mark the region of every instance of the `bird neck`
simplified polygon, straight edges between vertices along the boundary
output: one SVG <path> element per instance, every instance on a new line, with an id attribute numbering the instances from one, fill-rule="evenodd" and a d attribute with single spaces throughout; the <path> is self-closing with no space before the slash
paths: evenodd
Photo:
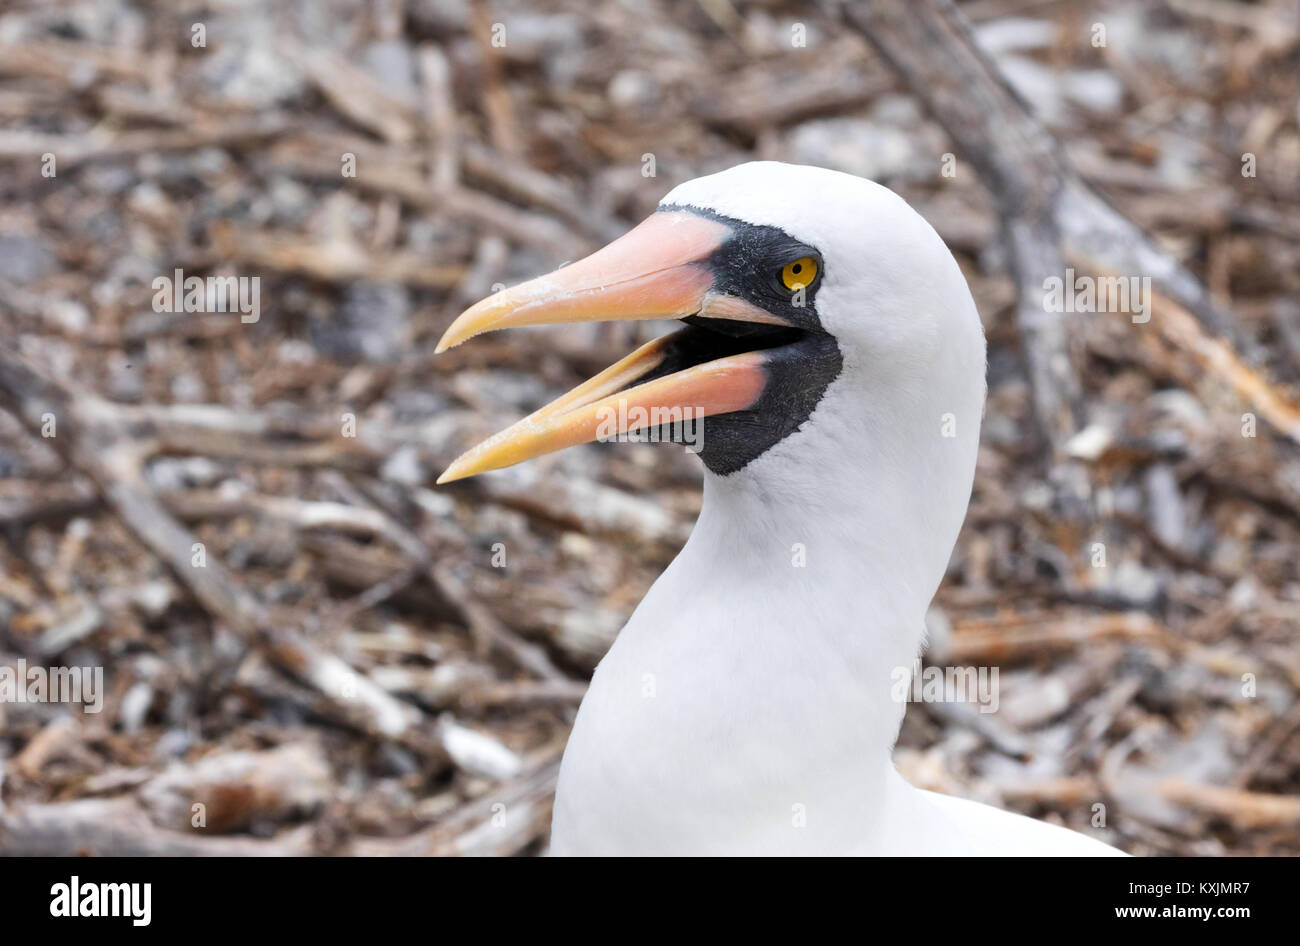
<path id="1" fill-rule="evenodd" d="M 974 465 L 974 444 L 965 444 L 942 473 L 935 471 L 942 454 L 901 434 L 899 444 L 861 435 L 836 445 L 830 437 L 791 438 L 730 477 L 707 476 L 703 509 L 687 545 L 651 589 L 598 668 L 579 712 L 562 767 L 556 805 L 556 844 L 630 849 L 723 851 L 836 850 L 875 842 L 908 797 L 889 760 L 905 707 L 894 685 L 897 668 L 910 668 L 922 644 L 924 612 L 941 578 L 965 509 Z M 910 461 L 906 467 L 879 462 L 876 451 Z"/>
<path id="2" fill-rule="evenodd" d="M 925 471 L 866 469 L 827 455 L 818 469 L 816 487 L 771 482 L 760 475 L 707 478 L 703 508 L 691 540 L 671 569 L 733 607 L 748 636 L 732 642 L 741 649 L 720 658 L 758 671 L 746 678 L 757 688 L 782 679 L 788 692 L 787 707 L 831 702 L 839 706 L 841 725 L 853 729 L 861 747 L 887 753 L 896 738 L 905 705 L 897 700 L 894 684 L 899 668 L 911 668 L 923 645 L 925 612 L 944 572 L 965 507 L 964 495 L 953 513 L 936 508 L 936 492 L 927 491 Z M 789 674 L 793 665 L 807 670 L 803 677 Z"/>
<path id="3" fill-rule="evenodd" d="M 690 540 L 672 569 L 671 587 L 694 586 L 734 610 L 743 631 L 735 638 L 695 639 L 693 659 L 710 644 L 720 665 L 754 670 L 734 684 L 765 688 L 779 680 L 786 695 L 785 713 L 835 706 L 839 722 L 859 747 L 887 754 L 897 736 L 905 706 L 898 698 L 898 673 L 909 674 L 924 643 L 925 613 L 946 569 L 969 501 L 978 444 L 980 396 L 951 400 L 968 405 L 958 436 L 944 436 L 936 407 L 919 396 L 871 415 L 862 404 L 880 401 L 839 399 L 846 416 L 838 418 L 832 405 L 816 418 L 817 430 L 799 432 L 744 469 L 728 477 L 706 476 L 703 508 Z"/>
<path id="4" fill-rule="evenodd" d="M 734 601 L 755 589 L 821 619 L 810 632 L 836 638 L 846 654 L 858 649 L 877 659 L 882 640 L 909 666 L 922 645 L 925 612 L 945 572 L 969 502 L 978 445 L 983 380 L 977 377 L 971 391 L 933 401 L 918 395 L 871 410 L 863 405 L 883 403 L 878 397 L 841 397 L 814 416 L 815 429 L 802 429 L 745 468 L 729 476 L 706 475 L 703 507 L 694 531 L 675 568 L 690 572 L 694 582 Z M 941 424 L 943 406 L 952 402 L 966 405 L 951 431 Z"/>

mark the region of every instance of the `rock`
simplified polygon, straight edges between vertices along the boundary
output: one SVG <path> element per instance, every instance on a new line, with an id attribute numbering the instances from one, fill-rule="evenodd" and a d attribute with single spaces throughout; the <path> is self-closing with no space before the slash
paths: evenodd
<path id="1" fill-rule="evenodd" d="M 414 447 L 404 446 L 387 459 L 381 467 L 380 474 L 385 480 L 407 486 L 417 486 L 423 484 L 426 478 L 426 472 L 420 462 L 418 451 Z"/>
<path id="2" fill-rule="evenodd" d="M 211 486 L 223 475 L 223 467 L 208 457 L 160 457 L 149 463 L 145 469 L 145 480 L 154 488 L 161 491 L 174 491 L 187 488 Z"/>
<path id="3" fill-rule="evenodd" d="M 146 682 L 140 681 L 133 685 L 122 698 L 120 709 L 120 720 L 123 732 L 129 735 L 139 732 L 143 726 L 145 719 L 154 697 L 154 691 L 152 686 Z"/>
<path id="4" fill-rule="evenodd" d="M 1133 559 L 1124 558 L 1117 562 L 1112 562 L 1111 576 L 1111 587 L 1127 600 L 1136 604 L 1153 604 L 1159 598 L 1162 583 L 1157 575 Z"/>
<path id="5" fill-rule="evenodd" d="M 623 70 L 615 75 L 609 82 L 607 94 L 611 102 L 618 107 L 627 108 L 656 102 L 660 96 L 660 87 L 654 76 L 639 70 Z"/>
<path id="6" fill-rule="evenodd" d="M 0 234 L 0 279 L 22 284 L 35 281 L 47 275 L 56 269 L 58 262 L 54 252 L 44 240 L 17 234 Z"/>
<path id="7" fill-rule="evenodd" d="M 201 73 L 212 95 L 251 109 L 263 109 L 298 98 L 305 89 L 304 78 L 290 60 L 275 49 L 273 36 L 255 29 L 250 31 L 237 30 L 241 35 L 219 44 L 213 44 L 201 69 Z"/>
<path id="8" fill-rule="evenodd" d="M 1183 497 L 1176 477 L 1171 466 L 1161 463 L 1148 468 L 1144 477 L 1144 484 L 1148 499 L 1149 519 L 1154 534 L 1169 548 L 1182 549 L 1185 538 L 1187 517 Z"/>
<path id="9" fill-rule="evenodd" d="M 65 298 L 51 299 L 46 305 L 43 313 L 46 319 L 60 330 L 72 335 L 82 334 L 90 325 L 90 314 L 87 308 L 79 301 Z"/>
<path id="10" fill-rule="evenodd" d="M 997 56 L 1011 52 L 1023 52 L 1045 49 L 1051 46 L 1058 36 L 1059 26 L 1053 22 L 1022 17 L 1006 17 L 981 24 L 975 28 L 975 38 L 979 46 L 990 55 Z"/>
<path id="11" fill-rule="evenodd" d="M 360 51 L 361 65 L 389 95 L 398 100 L 413 106 L 418 102 L 418 88 L 416 80 L 414 59 L 410 48 L 405 42 L 398 40 L 386 40 L 369 44 Z"/>
<path id="12" fill-rule="evenodd" d="M 1123 103 L 1125 88 L 1120 78 L 1110 70 L 1090 69 L 1088 70 L 1070 70 L 1063 78 L 1063 88 L 1067 97 L 1073 102 L 1097 113 L 1113 113 L 1119 110 Z"/>
<path id="13" fill-rule="evenodd" d="M 1029 103 L 1037 117 L 1048 124 L 1057 125 L 1063 123 L 1067 116 L 1064 92 L 1060 78 L 1053 70 L 1032 59 L 1014 55 L 1003 55 L 995 58 L 995 62 L 1001 75 L 1025 101 Z"/>
<path id="14" fill-rule="evenodd" d="M 349 286 L 342 308 L 325 319 L 311 319 L 310 334 L 317 349 L 328 356 L 344 362 L 360 361 L 386 363 L 396 359 L 406 346 L 411 306 L 408 290 L 402 285 L 358 282 Z"/>
<path id="15" fill-rule="evenodd" d="M 139 793 L 156 825 L 189 829 L 195 816 L 194 805 L 201 805 L 207 829 L 219 833 L 245 827 L 255 820 L 279 821 L 316 808 L 332 795 L 333 785 L 330 767 L 318 748 L 300 743 L 260 752 L 219 752 L 188 765 L 176 764 L 144 786 Z"/>
<path id="16" fill-rule="evenodd" d="M 927 150 L 918 143 L 917 137 L 898 128 L 857 118 L 837 117 L 806 122 L 795 128 L 789 143 L 792 163 L 820 165 L 875 180 L 893 177 L 922 180 L 934 177 L 939 169 L 939 150 Z"/>
<path id="17" fill-rule="evenodd" d="M 1069 439 L 1065 446 L 1065 450 L 1068 455 L 1077 459 L 1095 462 L 1113 443 L 1113 433 L 1107 426 L 1095 423 L 1089 425 Z"/>

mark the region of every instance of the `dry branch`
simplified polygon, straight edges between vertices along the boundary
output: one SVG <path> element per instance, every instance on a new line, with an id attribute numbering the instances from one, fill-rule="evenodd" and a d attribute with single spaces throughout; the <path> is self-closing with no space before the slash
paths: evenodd
<path id="1" fill-rule="evenodd" d="M 105 799 L 88 798 L 64 803 L 23 805 L 0 810 L 0 854 L 12 856 L 67 857 L 93 856 L 142 857 L 212 856 L 234 857 L 257 856 L 306 856 L 313 853 L 310 825 L 290 830 L 269 841 L 238 837 L 210 837 L 158 828 L 133 798 Z"/>
<path id="2" fill-rule="evenodd" d="M 73 466 L 87 475 L 140 540 L 165 563 L 213 616 L 251 643 L 262 647 L 277 665 L 311 685 L 342 718 L 384 738 L 414 737 L 419 727 L 421 714 L 413 707 L 397 701 L 337 657 L 323 652 L 296 630 L 280 626 L 221 563 L 212 558 L 197 568 L 193 557 L 201 543 L 172 517 L 144 482 L 140 470 L 141 443 L 126 438 L 97 419 L 112 408 L 86 395 L 78 396 L 38 374 L 25 360 L 11 351 L 0 351 L 0 402 L 39 433 L 43 415 L 53 414 L 62 429 L 52 440 Z"/>
<path id="3" fill-rule="evenodd" d="M 1216 305 L 1196 277 L 1085 184 L 1050 133 L 1015 94 L 976 43 L 969 23 L 949 0 L 884 0 L 846 5 L 845 14 L 947 132 L 995 196 L 1018 287 L 1017 315 L 1029 362 L 1036 417 L 1058 459 L 1080 423 L 1081 396 L 1067 315 L 1050 311 L 1043 301 L 1047 278 L 1064 278 L 1067 257 L 1095 270 L 1151 276 L 1156 286 L 1193 314 L 1211 331 L 1234 341 L 1239 336 L 1230 316 Z"/>

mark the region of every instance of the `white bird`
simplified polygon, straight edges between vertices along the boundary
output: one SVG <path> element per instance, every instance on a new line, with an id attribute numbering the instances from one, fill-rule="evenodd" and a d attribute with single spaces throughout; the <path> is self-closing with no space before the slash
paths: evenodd
<path id="1" fill-rule="evenodd" d="M 593 675 L 565 751 L 556 790 L 551 851 L 558 855 L 785 855 L 1120 854 L 1083 834 L 976 803 L 916 789 L 894 769 L 891 754 L 905 709 L 895 686 L 897 668 L 911 668 L 923 645 L 925 612 L 945 572 L 971 493 L 985 393 L 985 340 L 976 308 L 958 264 L 931 226 L 893 192 L 867 180 L 823 169 L 757 161 L 682 184 L 638 227 L 587 259 L 484 300 L 452 323 L 439 351 L 487 330 L 538 323 L 680 317 L 688 326 L 645 347 L 456 460 L 439 482 L 481 473 L 570 445 L 628 432 L 681 419 L 703 415 L 704 506 L 689 541 L 642 601 Z"/>

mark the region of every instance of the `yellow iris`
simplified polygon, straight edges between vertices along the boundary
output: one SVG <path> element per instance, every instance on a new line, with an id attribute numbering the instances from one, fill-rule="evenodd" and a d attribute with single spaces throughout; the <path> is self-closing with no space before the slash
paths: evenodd
<path id="1" fill-rule="evenodd" d="M 789 291 L 797 291 L 811 285 L 817 275 L 818 267 L 816 260 L 811 257 L 803 257 L 786 264 L 783 268 L 781 274 L 782 283 Z"/>

